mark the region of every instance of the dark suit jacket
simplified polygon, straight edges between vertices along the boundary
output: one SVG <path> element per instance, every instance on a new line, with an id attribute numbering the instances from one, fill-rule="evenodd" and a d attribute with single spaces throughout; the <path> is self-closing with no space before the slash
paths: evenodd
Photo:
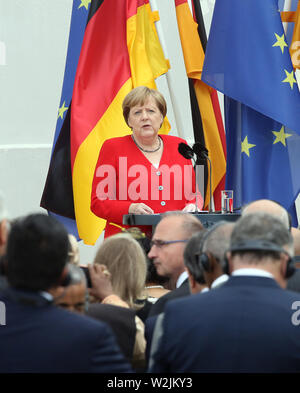
<path id="1" fill-rule="evenodd" d="M 44 373 L 108 373 L 129 372 L 131 369 L 117 345 L 111 329 L 107 325 L 86 317 L 69 312 L 52 305 L 38 294 L 18 291 L 10 289 L 0 295 L 0 301 L 4 302 L 6 309 L 6 326 L 0 326 L 1 355 L 0 360 L 0 372 L 9 373 L 23 372 Z"/>
<path id="2" fill-rule="evenodd" d="M 151 345 L 152 343 L 153 334 L 155 327 L 156 322 L 159 314 L 158 314 L 148 318 L 147 319 L 145 323 L 145 331 L 144 333 L 146 341 L 146 350 L 145 354 L 146 356 L 146 360 L 147 364 L 148 364 L 150 356 Z"/>
<path id="3" fill-rule="evenodd" d="M 295 271 L 295 272 L 287 281 L 287 289 L 292 290 L 290 291 L 300 292 L 300 270 L 298 267 Z"/>
<path id="4" fill-rule="evenodd" d="M 87 314 L 89 316 L 107 323 L 110 326 L 114 333 L 117 341 L 123 353 L 128 360 L 131 361 L 133 356 L 133 352 L 135 341 L 136 331 L 136 327 L 135 318 L 136 314 L 134 310 L 127 308 L 117 306 L 108 304 L 95 303 L 95 304 L 90 305 Z"/>
<path id="5" fill-rule="evenodd" d="M 169 301 L 177 298 L 186 296 L 190 295 L 189 284 L 189 283 L 188 279 L 186 279 L 179 288 L 177 288 L 171 291 L 165 295 L 159 298 L 156 303 L 152 306 L 149 313 L 149 317 L 151 317 L 159 314 L 163 312 L 166 304 Z"/>
<path id="6" fill-rule="evenodd" d="M 150 370 L 152 372 L 240 372 L 258 373 L 300 372 L 300 327 L 295 325 L 291 316 L 296 312 L 292 308 L 293 303 L 300 300 L 300 296 L 296 293 L 281 289 L 273 279 L 263 277 L 233 276 L 222 286 L 214 290 L 171 302 L 166 306 L 163 327 L 163 336 L 157 351 L 154 356 L 154 363 Z"/>

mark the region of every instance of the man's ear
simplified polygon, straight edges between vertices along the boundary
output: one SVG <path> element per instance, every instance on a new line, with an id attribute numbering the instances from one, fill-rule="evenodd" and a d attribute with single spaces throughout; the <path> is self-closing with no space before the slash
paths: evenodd
<path id="1" fill-rule="evenodd" d="M 229 275 L 231 274 L 233 270 L 232 259 L 232 255 L 230 251 L 228 251 L 225 253 L 224 262 L 224 267 L 223 269 L 224 273 Z"/>
<path id="2" fill-rule="evenodd" d="M 286 274 L 287 270 L 288 262 L 290 260 L 290 256 L 284 253 L 281 253 L 280 266 L 280 272 L 282 276 L 282 277 L 286 278 Z"/>

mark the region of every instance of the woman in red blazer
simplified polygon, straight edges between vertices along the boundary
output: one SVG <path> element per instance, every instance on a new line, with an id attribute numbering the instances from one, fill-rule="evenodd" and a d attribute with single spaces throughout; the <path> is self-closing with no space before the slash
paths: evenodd
<path id="1" fill-rule="evenodd" d="M 175 210 L 182 210 L 188 212 L 195 211 L 195 176 L 191 160 L 185 158 L 177 152 L 179 143 L 186 142 L 182 139 L 174 136 L 164 135 L 157 135 L 167 111 L 165 99 L 159 91 L 140 86 L 131 91 L 125 98 L 123 102 L 123 113 L 126 123 L 132 130 L 132 134 L 127 136 L 108 139 L 103 143 L 95 170 L 92 188 L 91 203 L 91 210 L 98 216 L 108 221 L 105 230 L 105 238 L 121 230 L 123 214 L 152 214 Z M 201 195 L 196 205 L 201 209 L 203 201 Z M 150 234 L 151 228 L 141 228 L 146 233 Z"/>

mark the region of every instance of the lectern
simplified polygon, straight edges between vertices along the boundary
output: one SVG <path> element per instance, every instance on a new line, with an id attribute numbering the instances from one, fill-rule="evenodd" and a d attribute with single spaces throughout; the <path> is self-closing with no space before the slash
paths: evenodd
<path id="1" fill-rule="evenodd" d="M 202 212 L 204 213 L 198 212 L 200 213 L 186 213 L 188 214 L 192 214 L 201 221 L 202 225 L 206 228 L 208 228 L 213 225 L 217 222 L 223 220 L 227 221 L 234 222 L 241 216 L 237 213 L 219 214 L 221 213 L 208 213 Z M 154 230 L 161 218 L 160 214 L 147 215 L 135 214 L 128 214 L 123 216 L 123 224 L 131 226 L 144 225 L 152 226 L 152 233 Z"/>

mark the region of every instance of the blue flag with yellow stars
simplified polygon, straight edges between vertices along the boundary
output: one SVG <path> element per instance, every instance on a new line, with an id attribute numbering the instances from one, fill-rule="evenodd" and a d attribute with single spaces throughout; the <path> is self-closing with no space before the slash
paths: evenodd
<path id="1" fill-rule="evenodd" d="M 300 189 L 300 171 L 296 169 L 300 159 L 300 94 L 291 61 L 289 51 L 278 8 L 278 0 L 216 0 L 213 18 L 207 47 L 202 77 L 203 81 L 225 94 L 225 119 L 227 146 L 227 158 L 226 189 L 234 189 L 234 206 L 239 207 L 253 200 L 264 198 L 275 200 L 283 205 L 292 215 L 293 225 L 297 225 L 294 203 Z"/>

